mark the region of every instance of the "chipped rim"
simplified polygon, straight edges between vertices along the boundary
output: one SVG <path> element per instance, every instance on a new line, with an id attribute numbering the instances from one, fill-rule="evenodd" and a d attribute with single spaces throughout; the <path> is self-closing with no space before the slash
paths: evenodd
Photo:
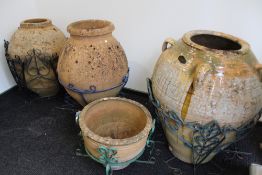
<path id="1" fill-rule="evenodd" d="M 211 51 L 219 53 L 231 52 L 232 53 L 245 54 L 250 48 L 249 44 L 245 41 L 235 36 L 220 32 L 207 30 L 194 30 L 186 33 L 184 35 L 182 39 L 186 44 L 195 48 L 206 51 Z M 198 44 L 192 41 L 191 38 L 192 37 L 196 35 L 202 35 L 200 34 L 204 34 L 216 36 L 231 40 L 232 41 L 238 43 L 241 47 L 240 49 L 236 50 L 221 50 L 209 48 Z"/>
<path id="2" fill-rule="evenodd" d="M 91 19 L 89 20 L 83 20 L 77 21 L 72 23 L 67 26 L 67 30 L 70 34 L 72 36 L 98 36 L 108 34 L 113 32 L 115 28 L 113 23 L 107 20 L 103 20 Z M 95 24 L 99 23 L 103 25 L 105 26 L 98 28 L 100 27 L 95 28 L 85 29 L 79 27 L 79 25 L 84 24 L 86 24 L 85 23 L 90 25 L 90 26 L 94 25 L 95 27 Z"/>
<path id="3" fill-rule="evenodd" d="M 51 26 L 52 25 L 52 21 L 50 19 L 44 18 L 30 18 L 32 19 L 27 19 L 21 22 L 20 25 L 21 28 L 33 28 L 44 27 Z"/>
<path id="4" fill-rule="evenodd" d="M 79 125 L 81 129 L 82 135 L 83 137 L 87 137 L 98 143 L 106 145 L 114 146 L 118 146 L 129 145 L 137 142 L 148 136 L 150 131 L 152 127 L 152 118 L 150 112 L 141 104 L 135 101 L 129 99 L 117 97 L 107 97 L 105 98 L 99 99 L 92 102 L 84 107 L 84 108 L 81 112 L 79 118 Z M 127 102 L 134 105 L 138 106 L 139 108 L 143 110 L 144 114 L 146 115 L 147 121 L 145 126 L 143 130 L 142 130 L 136 135 L 128 138 L 122 139 L 114 139 L 106 137 L 102 137 L 90 130 L 85 124 L 84 120 L 86 112 L 92 107 L 101 102 L 105 101 L 109 101 L 111 100 L 115 100 Z"/>

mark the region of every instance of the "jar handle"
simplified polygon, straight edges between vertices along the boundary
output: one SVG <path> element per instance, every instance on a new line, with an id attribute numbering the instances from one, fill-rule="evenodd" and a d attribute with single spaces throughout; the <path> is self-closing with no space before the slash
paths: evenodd
<path id="1" fill-rule="evenodd" d="M 255 68 L 258 72 L 260 77 L 260 81 L 262 81 L 262 73 L 261 72 L 262 68 L 262 64 L 257 64 L 256 63 Z"/>
<path id="2" fill-rule="evenodd" d="M 175 45 L 176 41 L 172 38 L 168 38 L 164 40 L 166 41 L 163 42 L 162 48 L 162 52 L 164 52 L 167 48 L 168 44 L 172 45 L 171 46 Z"/>

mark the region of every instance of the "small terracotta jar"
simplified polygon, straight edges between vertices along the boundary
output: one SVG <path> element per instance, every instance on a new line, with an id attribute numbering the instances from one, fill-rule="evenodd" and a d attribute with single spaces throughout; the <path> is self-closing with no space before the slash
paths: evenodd
<path id="1" fill-rule="evenodd" d="M 57 68 L 60 82 L 65 88 L 68 93 L 83 106 L 87 103 L 99 98 L 111 96 L 116 96 L 120 90 L 125 84 L 127 82 L 128 68 L 126 56 L 120 44 L 112 35 L 114 29 L 114 25 L 111 22 L 102 20 L 82 20 L 71 24 L 66 28 L 70 34 L 70 38 L 67 41 L 60 57 Z"/>
<path id="2" fill-rule="evenodd" d="M 29 19 L 21 22 L 20 26 L 17 31 L 13 34 L 8 46 L 7 53 L 8 61 L 13 61 L 14 67 L 12 68 L 16 70 L 11 69 L 12 73 L 17 75 L 16 80 L 18 79 L 24 81 L 26 87 L 32 91 L 42 96 L 50 96 L 54 95 L 58 92 L 59 86 L 56 76 L 56 68 L 59 54 L 61 50 L 65 43 L 66 39 L 64 35 L 57 27 L 52 24 L 51 20 L 42 18 L 37 18 L 35 19 Z"/>
<path id="3" fill-rule="evenodd" d="M 163 125 L 164 130 L 172 152 L 175 156 L 184 161 L 190 163 L 199 164 L 207 162 L 213 158 L 219 151 L 225 148 L 232 143 L 242 138 L 256 122 L 261 115 L 262 99 L 261 66 L 252 52 L 248 43 L 236 37 L 219 32 L 209 31 L 192 31 L 185 34 L 182 38 L 176 41 L 170 38 L 164 41 L 162 49 L 163 51 L 155 66 L 152 78 L 152 90 L 149 82 L 149 91 L 151 98 L 158 110 L 158 113 Z"/>
<path id="4" fill-rule="evenodd" d="M 94 101 L 83 108 L 79 116 L 79 124 L 84 142 L 85 148 L 90 157 L 107 167 L 107 169 L 118 170 L 126 167 L 140 157 L 144 150 L 148 140 L 154 129 L 154 123 L 152 120 L 150 112 L 142 105 L 137 102 L 128 99 L 116 97 L 109 97 Z"/>

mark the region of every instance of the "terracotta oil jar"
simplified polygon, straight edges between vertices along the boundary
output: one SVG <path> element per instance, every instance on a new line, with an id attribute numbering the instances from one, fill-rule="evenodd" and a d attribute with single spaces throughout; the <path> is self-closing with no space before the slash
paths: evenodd
<path id="1" fill-rule="evenodd" d="M 65 43 L 66 39 L 64 35 L 57 27 L 52 24 L 51 20 L 43 18 L 35 18 L 26 20 L 20 23 L 20 26 L 15 32 L 12 36 L 7 51 L 8 59 L 14 60 L 16 72 L 19 76 L 18 79 L 23 79 L 24 83 L 25 83 L 27 88 L 41 96 L 50 96 L 54 95 L 58 92 L 59 86 L 57 79 L 56 72 L 56 68 L 59 54 L 61 50 Z M 16 64 L 20 61 L 20 64 Z"/>
<path id="2" fill-rule="evenodd" d="M 148 141 L 148 137 L 152 134 L 154 127 L 150 113 L 144 106 L 137 102 L 128 99 L 116 97 L 109 97 L 96 100 L 85 106 L 83 110 L 80 112 L 78 120 L 84 142 L 85 148 L 90 157 L 107 167 L 107 169 L 118 170 L 126 167 L 140 157 L 143 152 Z"/>
<path id="3" fill-rule="evenodd" d="M 149 80 L 149 92 L 152 100 L 157 108 L 172 153 L 181 160 L 190 163 L 199 164 L 204 163 L 212 159 L 216 153 L 223 149 L 235 141 L 241 139 L 256 122 L 261 115 L 262 99 L 261 66 L 245 41 L 230 35 L 218 32 L 208 31 L 192 31 L 185 34 L 180 40 L 176 41 L 170 38 L 165 41 L 162 49 L 163 51 L 155 66 L 151 83 Z"/>
<path id="4" fill-rule="evenodd" d="M 116 96 L 127 81 L 128 75 L 128 68 L 127 59 L 123 49 L 120 44 L 112 35 L 114 29 L 114 25 L 111 22 L 103 20 L 83 20 L 72 23 L 66 28 L 70 34 L 70 38 L 68 39 L 60 57 L 57 68 L 60 82 L 65 88 L 68 93 L 83 106 L 87 103 L 103 97 Z"/>

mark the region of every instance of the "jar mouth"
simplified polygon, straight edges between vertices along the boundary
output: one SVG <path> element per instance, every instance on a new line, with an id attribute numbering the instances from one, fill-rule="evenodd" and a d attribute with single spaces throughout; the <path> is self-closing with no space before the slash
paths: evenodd
<path id="1" fill-rule="evenodd" d="M 68 24 L 67 30 L 70 34 L 72 36 L 96 36 L 108 34 L 113 32 L 114 28 L 114 26 L 112 22 L 105 20 L 82 20 L 70 24 L 69 26 Z"/>
<path id="2" fill-rule="evenodd" d="M 241 53 L 245 53 L 249 48 L 249 44 L 243 40 L 234 36 L 220 32 L 204 30 L 196 30 L 188 32 L 183 36 L 183 41 L 187 44 L 195 48 L 202 50 L 207 50 L 215 52 L 226 52 Z"/>
<path id="3" fill-rule="evenodd" d="M 48 19 L 44 18 L 34 18 L 32 19 L 27 19 L 23 21 L 20 23 L 20 27 L 24 28 L 28 28 L 32 27 L 35 28 L 40 27 L 44 27 L 52 25 L 52 21 Z"/>

